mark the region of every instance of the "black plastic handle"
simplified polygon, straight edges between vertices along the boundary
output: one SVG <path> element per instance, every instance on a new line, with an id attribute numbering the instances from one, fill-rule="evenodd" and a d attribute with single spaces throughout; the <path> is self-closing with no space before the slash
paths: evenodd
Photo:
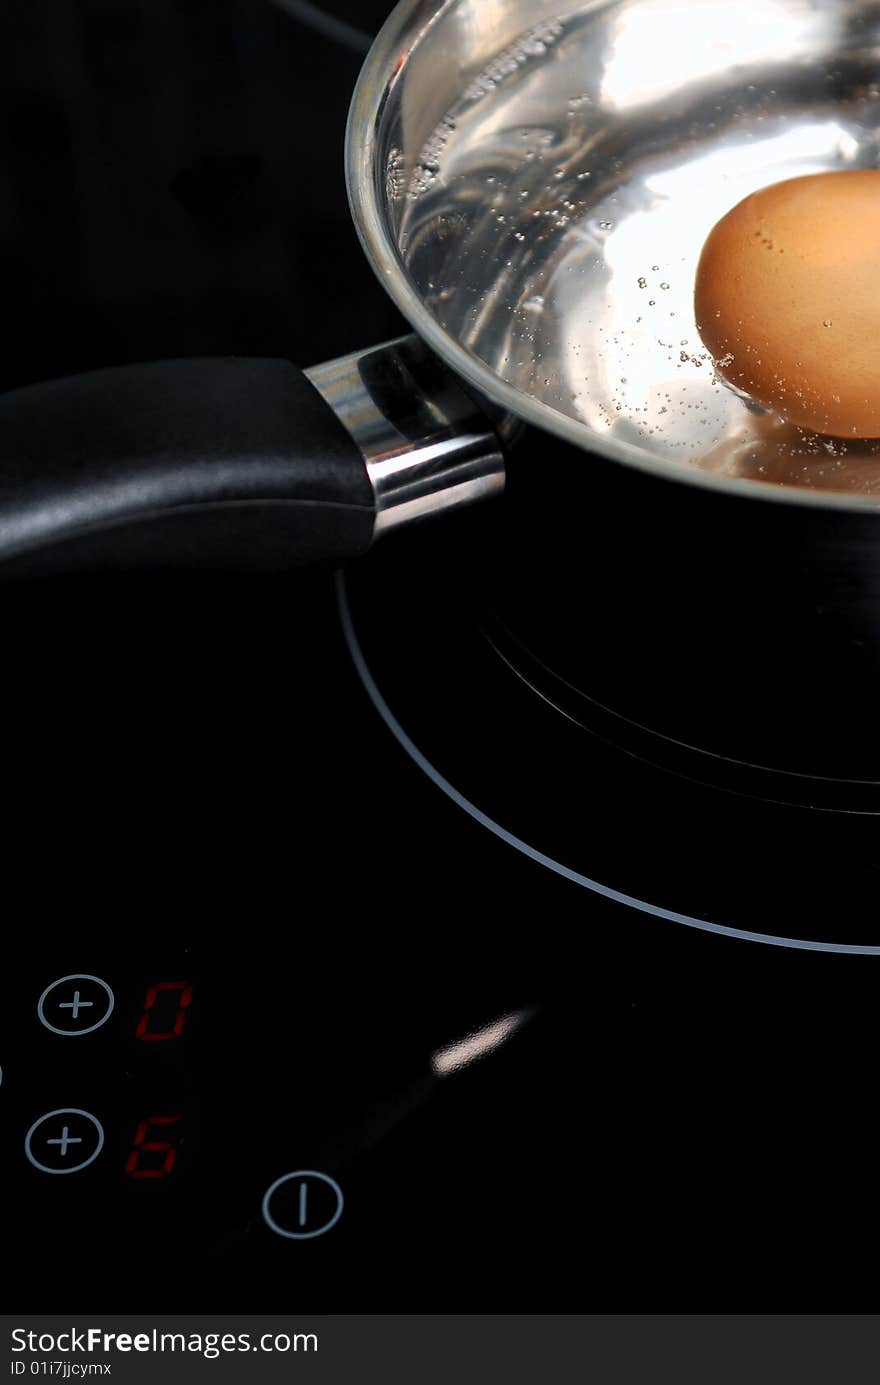
<path id="1" fill-rule="evenodd" d="M 340 562 L 362 553 L 371 544 L 375 500 L 364 462 L 352 439 L 317 390 L 299 370 L 282 360 L 222 358 L 163 362 L 105 370 L 37 385 L 0 395 L 0 575 L 110 569 L 193 568 L 276 571 L 317 562 Z"/>

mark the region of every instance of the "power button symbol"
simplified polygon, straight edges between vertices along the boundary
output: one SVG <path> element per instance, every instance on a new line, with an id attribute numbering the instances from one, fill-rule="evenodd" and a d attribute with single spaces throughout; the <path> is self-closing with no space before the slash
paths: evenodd
<path id="1" fill-rule="evenodd" d="M 329 1175 L 313 1170 L 297 1170 L 281 1177 L 272 1184 L 265 1193 L 262 1204 L 263 1217 L 270 1229 L 284 1238 L 298 1240 L 312 1239 L 329 1231 L 338 1221 L 343 1210 L 344 1200 L 341 1188 Z"/>

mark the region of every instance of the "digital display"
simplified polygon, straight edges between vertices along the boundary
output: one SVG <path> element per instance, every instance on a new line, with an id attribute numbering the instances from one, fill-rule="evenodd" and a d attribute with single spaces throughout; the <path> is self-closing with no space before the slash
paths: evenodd
<path id="1" fill-rule="evenodd" d="M 158 1114 L 148 1114 L 137 1120 L 124 1166 L 125 1179 L 137 1182 L 155 1182 L 168 1179 L 176 1170 L 185 1120 L 180 1112 L 162 1111 Z M 175 1043 L 185 1034 L 193 1000 L 193 984 L 188 979 L 154 981 L 146 986 L 141 1009 L 134 1028 L 134 1038 L 139 1043 Z"/>
<path id="2" fill-rule="evenodd" d="M 132 1145 L 125 1164 L 125 1176 L 135 1180 L 156 1180 L 168 1177 L 177 1163 L 181 1116 L 177 1115 L 155 1115 L 140 1120 L 137 1125 Z"/>
<path id="3" fill-rule="evenodd" d="M 147 988 L 143 1009 L 135 1030 L 135 1037 L 139 1040 L 152 1042 L 177 1040 L 184 1031 L 192 998 L 192 984 L 185 981 L 164 981 Z"/>

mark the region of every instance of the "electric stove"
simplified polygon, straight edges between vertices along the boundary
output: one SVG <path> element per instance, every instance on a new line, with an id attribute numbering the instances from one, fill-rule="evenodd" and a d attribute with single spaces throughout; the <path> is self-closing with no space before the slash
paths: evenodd
<path id="1" fill-rule="evenodd" d="M 499 507 L 387 541 L 349 571 L 271 578 L 103 576 L 5 586 L 5 922 L 0 1019 L 3 1238 L 10 1304 L 74 1310 L 542 1311 L 778 1303 L 782 1291 L 849 1308 L 867 1299 L 862 1264 L 878 1227 L 872 1203 L 878 887 L 877 806 L 866 793 L 833 798 L 663 740 L 543 665 L 493 581 L 493 554 L 520 499 L 517 484 Z M 2 266 L 5 318 L 4 386 L 141 358 L 220 353 L 278 354 L 307 365 L 404 330 L 360 255 L 344 202 L 341 132 L 366 33 L 382 20 L 382 4 L 181 0 L 46 2 L 3 10 Z M 525 467 L 539 440 L 526 438 L 513 468 Z"/>

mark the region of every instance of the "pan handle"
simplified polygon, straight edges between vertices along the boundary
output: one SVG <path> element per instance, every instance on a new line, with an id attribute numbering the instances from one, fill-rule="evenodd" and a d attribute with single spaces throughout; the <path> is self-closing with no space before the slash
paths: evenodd
<path id="1" fill-rule="evenodd" d="M 315 563 L 341 563 L 366 551 L 376 534 L 398 523 L 491 494 L 503 485 L 503 464 L 497 439 L 477 407 L 415 337 L 303 372 L 282 360 L 227 358 L 172 361 L 108 369 L 0 394 L 0 575 L 162 568 L 278 571 Z"/>

